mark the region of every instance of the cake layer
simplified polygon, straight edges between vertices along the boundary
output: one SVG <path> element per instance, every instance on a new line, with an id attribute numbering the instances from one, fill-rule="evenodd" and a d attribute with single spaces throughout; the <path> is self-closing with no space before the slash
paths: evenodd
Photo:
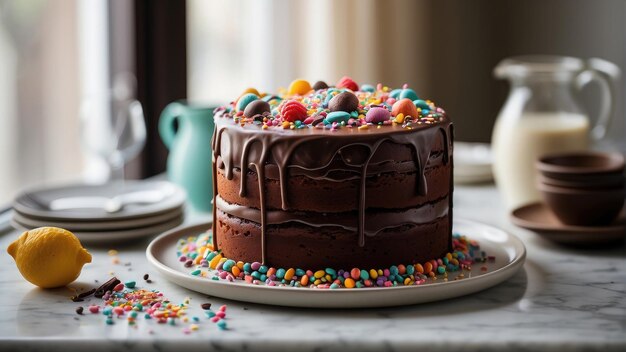
<path id="1" fill-rule="evenodd" d="M 366 186 L 365 201 L 367 207 L 393 209 L 417 206 L 449 195 L 450 174 L 450 164 L 427 168 L 424 173 L 428 190 L 425 195 L 420 195 L 417 191 L 419 181 L 417 172 L 403 173 L 392 172 L 366 177 Z M 339 182 L 333 181 L 312 179 L 305 176 L 289 176 L 286 187 L 292 191 L 287 194 L 288 210 L 323 212 L 342 212 L 354 210 L 358 207 L 360 192 L 360 179 L 352 179 Z M 261 209 L 257 172 L 249 171 L 245 179 L 247 192 L 245 198 L 240 195 L 241 172 L 234 170 L 230 181 L 226 178 L 223 170 L 218 169 L 216 180 L 220 196 L 227 202 Z M 265 178 L 265 205 L 267 209 L 281 209 L 282 202 L 281 193 L 281 186 L 278 180 Z"/>
<path id="2" fill-rule="evenodd" d="M 450 235 L 450 219 L 447 214 L 430 222 L 419 224 L 406 224 L 382 230 L 375 235 L 366 237 L 365 246 L 357 246 L 357 232 L 338 226 L 314 226 L 293 222 L 275 225 L 265 225 L 265 262 L 275 267 L 313 269 L 322 269 L 326 267 L 341 268 L 348 270 L 354 267 L 365 268 L 381 268 L 402 263 L 421 263 L 444 255 L 450 250 L 451 242 Z M 216 210 L 215 228 L 217 232 L 217 245 L 227 257 L 248 262 L 261 261 L 263 256 L 261 227 L 259 223 L 226 214 L 220 210 Z M 351 219 L 355 224 L 358 218 L 354 214 Z"/>

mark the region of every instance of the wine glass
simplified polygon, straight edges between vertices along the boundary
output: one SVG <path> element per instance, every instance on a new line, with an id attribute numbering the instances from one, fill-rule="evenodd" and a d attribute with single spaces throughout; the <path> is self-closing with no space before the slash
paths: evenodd
<path id="1" fill-rule="evenodd" d="M 124 182 L 124 167 L 126 163 L 136 157 L 141 151 L 145 145 L 146 139 L 146 127 L 141 103 L 134 98 L 136 83 L 134 75 L 127 73 L 121 73 L 114 76 L 111 89 L 107 93 L 96 96 L 90 97 L 83 102 L 80 115 L 81 125 L 81 144 L 84 151 L 105 161 L 109 170 L 108 182 Z"/>

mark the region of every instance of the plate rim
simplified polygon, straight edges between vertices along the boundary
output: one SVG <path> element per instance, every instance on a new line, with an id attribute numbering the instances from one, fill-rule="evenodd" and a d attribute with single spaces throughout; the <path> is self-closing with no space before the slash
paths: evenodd
<path id="1" fill-rule="evenodd" d="M 103 243 L 113 241 L 133 240 L 150 236 L 163 231 L 162 228 L 168 228 L 166 232 L 180 228 L 184 221 L 184 215 L 159 223 L 146 227 L 130 229 L 122 229 L 96 232 L 90 231 L 72 231 L 81 242 L 90 243 Z M 28 231 L 34 228 L 29 228 L 13 219 L 10 219 L 11 226 L 17 231 Z M 129 231 L 135 231 L 130 234 Z"/>
<path id="2" fill-rule="evenodd" d="M 32 218 L 14 209 L 12 217 L 16 222 L 27 225 L 26 221 L 36 221 L 40 223 L 45 223 L 49 224 L 40 226 L 52 226 L 66 228 L 76 232 L 106 232 L 95 229 L 103 229 L 112 231 L 138 229 L 155 225 L 183 216 L 186 213 L 184 205 L 169 212 L 160 214 L 134 218 L 126 219 L 98 221 L 63 221 L 47 220 Z M 27 224 L 30 226 L 39 227 L 32 224 Z M 126 224 L 132 224 L 131 226 Z"/>
<path id="3" fill-rule="evenodd" d="M 517 226 L 530 230 L 540 232 L 549 233 L 587 234 L 591 232 L 606 234 L 607 233 L 612 233 L 626 228 L 626 225 L 600 226 L 595 227 L 591 226 L 590 227 L 570 225 L 563 225 L 563 227 L 550 226 L 542 227 L 541 223 L 529 221 L 514 214 L 527 209 L 535 207 L 546 207 L 543 202 L 538 201 L 523 205 L 512 210 L 509 215 L 511 222 Z"/>
<path id="4" fill-rule="evenodd" d="M 50 215 L 51 211 L 40 210 L 27 207 L 17 201 L 27 194 L 31 194 L 44 191 L 59 190 L 59 189 L 77 187 L 102 187 L 102 184 L 70 183 L 47 186 L 43 186 L 27 188 L 20 190 L 18 194 L 14 197 L 11 203 L 12 208 L 18 211 L 24 215 L 39 218 L 44 221 L 49 220 L 58 221 L 62 220 L 67 221 L 89 221 L 97 219 L 100 220 L 107 220 L 111 221 L 122 220 L 144 217 L 147 215 L 154 216 L 166 213 L 184 205 L 187 198 L 186 191 L 174 183 L 166 180 L 126 180 L 125 183 L 143 184 L 150 183 L 166 183 L 176 190 L 170 197 L 180 196 L 181 199 L 171 206 L 158 211 L 146 213 L 120 215 L 112 214 L 112 216 L 104 218 L 85 215 L 73 216 L 67 217 Z"/>
<path id="5" fill-rule="evenodd" d="M 165 240 L 181 231 L 198 231 L 198 228 L 212 225 L 212 221 L 191 224 L 187 226 L 174 228 L 163 233 L 152 240 L 146 249 L 146 256 L 150 264 L 163 273 L 164 272 L 174 276 L 178 276 L 182 279 L 200 283 L 209 283 L 212 285 L 227 285 L 244 289 L 252 288 L 256 290 L 260 289 L 269 292 L 290 291 L 301 292 L 304 290 L 308 293 L 332 295 L 347 294 L 356 295 L 369 295 L 382 292 L 420 289 L 431 289 L 453 285 L 457 285 L 464 280 L 471 280 L 476 283 L 488 281 L 492 278 L 500 275 L 507 271 L 512 270 L 516 273 L 525 261 L 527 254 L 526 248 L 522 241 L 515 235 L 509 232 L 499 228 L 482 222 L 461 218 L 457 218 L 452 221 L 491 228 L 506 234 L 512 241 L 516 250 L 516 256 L 508 262 L 505 266 L 478 276 L 457 281 L 437 282 L 422 286 L 418 285 L 390 287 L 369 287 L 365 289 L 354 290 L 342 289 L 336 290 L 314 289 L 309 289 L 298 287 L 282 286 L 248 285 L 241 284 L 235 286 L 230 282 L 222 280 L 208 280 L 204 278 L 186 275 L 181 272 L 174 269 L 159 261 L 152 252 L 158 243 Z M 182 287 L 195 291 L 178 283 L 166 277 L 168 280 L 173 282 Z"/>

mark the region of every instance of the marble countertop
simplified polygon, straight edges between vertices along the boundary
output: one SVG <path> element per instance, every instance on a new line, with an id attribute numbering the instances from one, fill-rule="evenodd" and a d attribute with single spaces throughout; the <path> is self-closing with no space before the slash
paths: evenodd
<path id="1" fill-rule="evenodd" d="M 134 328 L 123 321 L 110 326 L 105 324 L 103 315 L 77 315 L 75 309 L 81 305 L 86 307 L 90 301 L 75 303 L 68 299 L 73 294 L 69 289 L 41 290 L 23 280 L 9 255 L 3 250 L 19 235 L 14 230 L 0 235 L 0 267 L 0 351 L 63 351 L 80 350 L 101 351 L 184 350 L 315 351 L 394 351 L 413 350 L 446 351 L 454 350 L 475 351 L 507 350 L 512 351 L 580 351 L 585 350 L 626 351 L 626 256 L 624 247 L 609 249 L 571 249 L 557 246 L 510 224 L 495 187 L 488 186 L 456 187 L 455 192 L 455 216 L 479 221 L 500 227 L 519 236 L 526 245 L 528 254 L 524 269 L 507 282 L 477 294 L 442 302 L 398 308 L 359 310 L 321 310 L 272 307 L 210 298 L 179 287 L 165 280 L 147 262 L 144 252 L 149 240 L 125 246 L 121 244 L 101 248 L 87 247 L 93 255 L 93 264 L 88 264 L 72 287 L 94 287 L 96 280 L 105 281 L 112 272 L 123 281 L 131 279 L 141 283 L 143 274 L 149 273 L 153 283 L 145 286 L 160 290 L 175 303 L 189 296 L 192 302 L 187 314 L 202 317 L 198 330 L 186 335 L 180 326 L 161 325 L 140 318 Z M 205 302 L 228 305 L 228 331 L 222 331 L 203 317 L 199 304 Z M 114 264 L 107 252 L 111 248 L 118 249 L 120 264 Z"/>

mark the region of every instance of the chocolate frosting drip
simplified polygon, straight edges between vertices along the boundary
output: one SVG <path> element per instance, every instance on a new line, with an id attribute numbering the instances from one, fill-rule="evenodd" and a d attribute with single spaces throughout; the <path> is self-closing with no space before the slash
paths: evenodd
<path id="1" fill-rule="evenodd" d="M 262 261 L 265 262 L 265 231 L 267 223 L 267 212 L 265 204 L 265 189 L 264 185 L 267 165 L 274 164 L 278 170 L 281 193 L 282 210 L 289 210 L 289 196 L 286 179 L 289 171 L 312 178 L 338 182 L 346 179 L 346 173 L 360 178 L 358 221 L 355 227 L 358 232 L 358 246 L 364 246 L 366 233 L 365 204 L 365 182 L 371 162 L 381 144 L 387 142 L 411 146 L 418 179 L 417 194 L 424 195 L 428 192 L 424 172 L 436 135 L 442 133 L 444 140 L 443 162 L 447 163 L 451 156 L 450 121 L 446 118 L 434 124 L 417 125 L 411 130 L 394 125 L 362 130 L 343 128 L 333 132 L 323 129 L 311 128 L 292 130 L 261 130 L 258 126 L 252 125 L 241 126 L 228 117 L 218 113 L 215 117 L 216 127 L 213 140 L 213 176 L 215 181 L 217 174 L 216 162 L 219 158 L 223 163 L 226 178 L 232 181 L 234 168 L 239 168 L 241 172 L 240 194 L 243 198 L 246 194 L 245 178 L 249 169 L 253 166 L 258 176 L 260 200 L 260 217 L 262 244 Z M 213 215 L 216 220 L 217 190 L 214 181 L 214 206 Z M 214 223 L 213 247 L 217 250 L 217 236 Z M 383 172 L 385 163 L 378 161 L 376 168 Z M 392 166 L 394 160 L 390 159 L 388 164 Z"/>

